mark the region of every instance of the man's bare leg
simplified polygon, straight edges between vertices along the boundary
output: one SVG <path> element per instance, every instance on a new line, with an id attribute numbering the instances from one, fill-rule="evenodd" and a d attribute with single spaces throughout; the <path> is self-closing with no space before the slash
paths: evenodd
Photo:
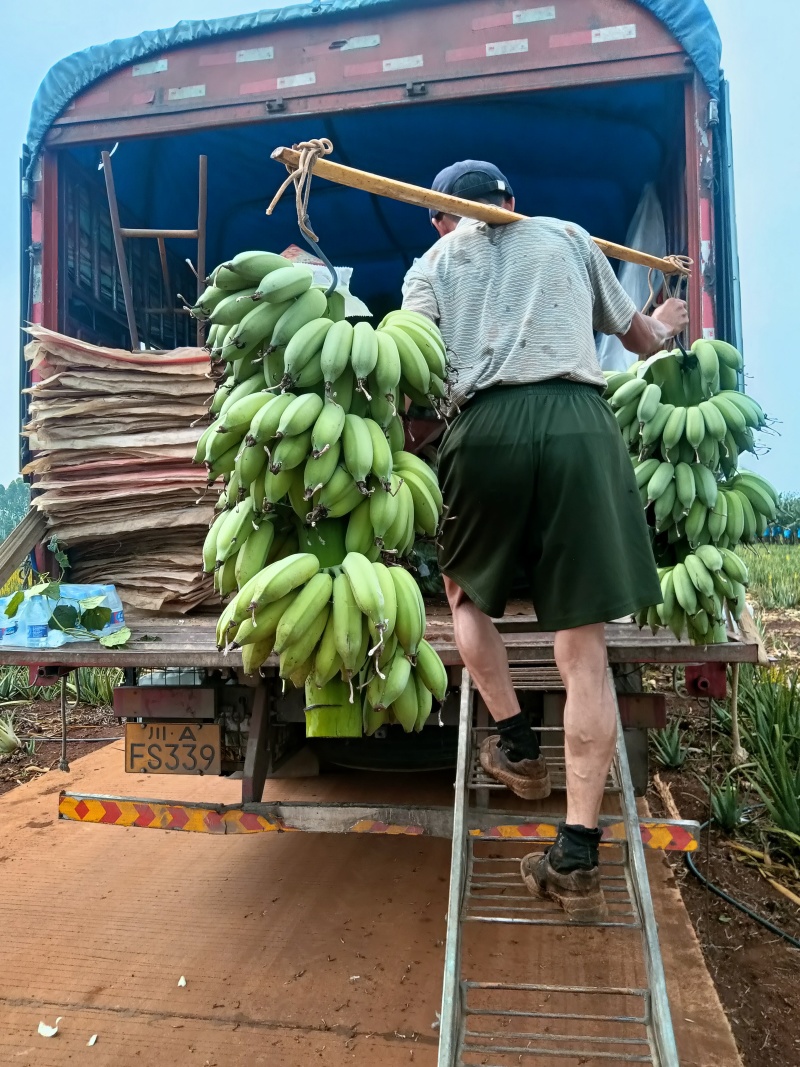
<path id="1" fill-rule="evenodd" d="M 455 641 L 462 659 L 496 723 L 520 713 L 520 706 L 514 690 L 509 671 L 507 654 L 502 640 L 491 619 L 474 604 L 457 584 L 445 576 L 444 583 L 453 619 Z"/>
<path id="2" fill-rule="evenodd" d="M 615 707 L 607 676 L 607 656 L 603 624 L 598 624 L 557 632 L 555 639 L 555 657 L 567 694 L 564 718 L 567 792 L 567 824 L 596 828 L 606 780 L 615 748 L 616 726 Z"/>
<path id="3" fill-rule="evenodd" d="M 445 577 L 445 586 L 453 617 L 455 639 L 462 659 L 498 727 L 499 733 L 485 738 L 480 747 L 480 762 L 485 772 L 525 800 L 541 799 L 549 795 L 551 788 L 546 762 L 541 756 L 537 739 L 523 715 L 512 684 L 507 655 L 502 639 L 489 617 L 478 608 L 455 582 Z"/>
<path id="4" fill-rule="evenodd" d="M 521 873 L 527 887 L 535 895 L 548 896 L 557 901 L 571 917 L 584 921 L 600 921 L 608 915 L 600 881 L 598 845 L 601 837 L 598 820 L 607 775 L 614 752 L 616 728 L 615 708 L 607 677 L 607 658 L 603 624 L 597 624 L 558 632 L 555 638 L 555 657 L 567 694 L 564 719 L 567 793 L 567 816 L 552 848 L 545 853 L 531 853 L 522 860 Z"/>

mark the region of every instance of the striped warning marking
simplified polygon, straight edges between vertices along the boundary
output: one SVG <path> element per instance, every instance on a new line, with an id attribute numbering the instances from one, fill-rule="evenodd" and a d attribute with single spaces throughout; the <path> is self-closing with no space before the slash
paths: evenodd
<path id="1" fill-rule="evenodd" d="M 580 31 L 563 34 L 551 35 L 549 39 L 549 47 L 553 48 L 586 45 L 596 45 L 616 41 L 637 38 L 636 24 L 624 24 L 592 30 Z"/>
<path id="2" fill-rule="evenodd" d="M 527 38 L 513 40 L 490 42 L 477 46 L 473 46 L 445 51 L 445 62 L 460 62 L 475 59 L 495 57 L 505 55 L 524 53 L 528 52 L 529 43 Z"/>
<path id="3" fill-rule="evenodd" d="M 698 842 L 692 830 L 675 823 L 648 822 L 640 823 L 642 841 L 645 847 L 657 850 L 690 852 L 697 850 Z M 553 840 L 557 834 L 557 826 L 552 823 L 522 823 L 500 825 L 484 830 L 470 830 L 470 836 L 483 839 L 530 839 Z M 609 843 L 624 841 L 626 837 L 624 822 L 603 825 L 603 841 Z"/>
<path id="4" fill-rule="evenodd" d="M 538 22 L 555 20 L 556 16 L 555 7 L 551 5 L 525 9 L 479 17 L 472 20 L 472 29 L 475 31 L 511 25 L 520 25 Z"/>

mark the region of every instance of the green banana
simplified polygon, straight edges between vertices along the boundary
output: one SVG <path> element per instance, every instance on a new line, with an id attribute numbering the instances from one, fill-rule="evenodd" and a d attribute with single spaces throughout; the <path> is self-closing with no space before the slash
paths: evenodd
<path id="1" fill-rule="evenodd" d="M 426 687 L 421 678 L 418 670 L 414 670 L 412 673 L 416 685 L 418 706 L 417 718 L 414 727 L 415 732 L 421 732 L 429 718 L 432 710 L 433 695 L 430 690 Z"/>
<path id="2" fill-rule="evenodd" d="M 685 521 L 685 536 L 690 546 L 694 547 L 697 543 L 706 525 L 708 514 L 708 507 L 698 498 L 696 498 L 690 508 Z"/>
<path id="3" fill-rule="evenodd" d="M 257 250 L 249 250 L 236 254 L 232 260 L 222 265 L 226 271 L 231 272 L 240 278 L 243 284 L 255 285 L 271 272 L 291 265 L 290 261 L 278 254 Z"/>
<path id="4" fill-rule="evenodd" d="M 271 335 L 270 348 L 277 348 L 286 346 L 295 334 L 305 325 L 315 319 L 322 318 L 327 308 L 327 302 L 323 291 L 311 287 L 285 309 L 276 323 Z"/>
<path id="5" fill-rule="evenodd" d="M 710 403 L 716 406 L 721 413 L 729 429 L 734 432 L 743 433 L 747 428 L 747 423 L 744 415 L 738 406 L 727 397 L 719 395 L 711 397 Z"/>
<path id="6" fill-rule="evenodd" d="M 380 581 L 373 565 L 361 553 L 349 552 L 342 563 L 342 570 L 350 582 L 354 598 L 360 610 L 377 630 L 383 632 L 386 625 L 383 594 Z"/>
<path id="7" fill-rule="evenodd" d="M 264 446 L 258 444 L 250 445 L 245 444 L 236 456 L 235 471 L 241 486 L 250 486 L 263 472 L 267 465 L 267 457 Z"/>
<path id="8" fill-rule="evenodd" d="M 695 551 L 695 554 L 710 572 L 719 571 L 723 566 L 723 557 L 720 551 L 712 545 L 699 546 Z"/>
<path id="9" fill-rule="evenodd" d="M 344 408 L 331 400 L 327 400 L 321 407 L 313 426 L 311 442 L 314 456 L 318 458 L 340 441 L 345 423 L 346 412 Z"/>
<path id="10" fill-rule="evenodd" d="M 241 322 L 252 306 L 252 297 L 255 290 L 250 288 L 240 292 L 233 293 L 227 295 L 216 304 L 208 318 L 212 325 L 234 326 Z"/>
<path id="11" fill-rule="evenodd" d="M 654 418 L 661 402 L 661 390 L 659 386 L 655 384 L 648 384 L 645 388 L 640 397 L 637 411 L 637 417 L 640 424 L 645 424 Z"/>
<path id="12" fill-rule="evenodd" d="M 696 489 L 696 495 L 709 509 L 713 509 L 716 503 L 718 492 L 718 485 L 713 473 L 706 467 L 700 464 L 693 464 L 691 469 L 694 477 Z"/>
<path id="13" fill-rule="evenodd" d="M 384 710 L 391 706 L 407 686 L 411 675 L 411 663 L 401 651 L 397 651 L 394 656 L 386 672 L 385 679 L 375 672 L 368 685 L 366 692 L 367 699 L 371 707 L 376 711 Z"/>
<path id="14" fill-rule="evenodd" d="M 681 504 L 684 512 L 688 513 L 697 495 L 695 478 L 691 466 L 685 463 L 678 463 L 675 467 L 675 477 L 677 497 Z"/>
<path id="15" fill-rule="evenodd" d="M 635 467 L 635 472 L 637 488 L 641 489 L 646 487 L 660 465 L 660 461 L 654 457 L 643 461 Z"/>
<path id="16" fill-rule="evenodd" d="M 291 470 L 297 467 L 307 459 L 311 449 L 311 429 L 297 435 L 282 437 L 270 452 L 269 468 L 275 474 L 283 470 Z"/>
<path id="17" fill-rule="evenodd" d="M 288 303 L 274 304 L 265 303 L 254 305 L 241 320 L 233 332 L 226 337 L 226 346 L 231 344 L 239 351 L 251 351 L 258 345 L 267 343 L 273 335 L 276 324 L 280 323 L 285 315 L 289 314 L 294 305 Z"/>
<path id="18" fill-rule="evenodd" d="M 396 343 L 400 360 L 402 377 L 406 380 L 413 390 L 417 391 L 423 398 L 427 396 L 430 386 L 431 373 L 425 358 L 414 340 L 401 329 L 390 326 L 385 327 L 385 331 Z"/>
<path id="19" fill-rule="evenodd" d="M 254 292 L 253 299 L 274 304 L 284 303 L 300 296 L 310 289 L 313 282 L 313 272 L 309 266 L 288 264 L 276 269 L 272 269 L 263 276 Z"/>
<path id="20" fill-rule="evenodd" d="M 366 394 L 367 379 L 376 367 L 379 351 L 377 337 L 374 329 L 370 324 L 362 320 L 354 326 L 350 361 L 356 380 L 357 388 Z"/>
<path id="21" fill-rule="evenodd" d="M 697 592 L 684 563 L 677 563 L 673 570 L 673 578 L 675 595 L 679 605 L 687 615 L 694 615 L 697 611 Z"/>
<path id="22" fill-rule="evenodd" d="M 326 605 L 330 602 L 333 586 L 333 579 L 327 572 L 321 571 L 313 576 L 300 591 L 283 615 L 276 629 L 275 651 L 280 654 L 289 646 L 296 643 L 308 629 Z"/>
<path id="23" fill-rule="evenodd" d="M 673 483 L 675 473 L 675 469 L 671 463 L 665 461 L 660 463 L 658 468 L 649 481 L 647 487 L 649 500 L 654 501 L 663 495 L 669 485 Z"/>
<path id="24" fill-rule="evenodd" d="M 275 436 L 279 439 L 289 436 L 296 436 L 304 433 L 312 428 L 323 409 L 324 403 L 321 397 L 314 393 L 306 393 L 298 396 L 286 407 L 281 416 Z"/>
<path id="25" fill-rule="evenodd" d="M 237 586 L 240 589 L 261 570 L 266 566 L 266 562 L 275 537 L 275 529 L 273 523 L 267 520 L 260 523 L 257 528 L 248 534 L 247 538 L 238 550 L 236 557 L 235 575 Z"/>
<path id="26" fill-rule="evenodd" d="M 335 633 L 334 638 L 336 650 L 342 663 L 343 670 L 348 678 L 352 678 L 361 665 L 359 661 L 364 628 L 362 614 L 356 602 L 350 582 L 345 573 L 341 573 L 334 578 L 333 591 L 333 613 Z"/>
<path id="27" fill-rule="evenodd" d="M 228 516 L 228 511 L 223 511 L 216 518 L 210 527 L 204 541 L 202 553 L 203 563 L 203 571 L 206 573 L 211 573 L 215 570 L 216 560 L 216 549 L 219 533 Z"/>
<path id="28" fill-rule="evenodd" d="M 365 420 L 353 414 L 347 414 L 342 433 L 342 440 L 344 465 L 350 473 L 361 491 L 365 494 L 369 492 L 366 481 L 371 471 L 373 460 L 373 450 L 372 439 Z"/>
<path id="29" fill-rule="evenodd" d="M 409 488 L 414 504 L 414 525 L 429 537 L 435 537 L 438 531 L 440 512 L 433 497 L 424 481 L 413 470 L 406 470 L 401 476 Z"/>
<path id="30" fill-rule="evenodd" d="M 709 342 L 713 346 L 720 363 L 735 371 L 739 371 L 743 369 L 743 358 L 737 349 L 728 343 L 720 339 L 714 339 Z"/>
<path id="31" fill-rule="evenodd" d="M 416 661 L 416 671 L 422 682 L 440 704 L 444 702 L 448 686 L 448 680 L 447 671 L 440 657 L 429 643 L 423 639 L 419 644 Z"/>
<path id="32" fill-rule="evenodd" d="M 722 549 L 720 553 L 722 560 L 722 568 L 727 576 L 732 580 L 740 583 L 745 586 L 748 584 L 749 578 L 748 570 L 746 566 L 736 553 L 728 549 Z"/>
<path id="33" fill-rule="evenodd" d="M 706 435 L 706 425 L 702 414 L 698 407 L 692 407 L 687 408 L 685 434 L 686 438 L 693 449 L 697 450 Z"/>
<path id="34" fill-rule="evenodd" d="M 227 512 L 225 521 L 221 526 L 217 536 L 216 551 L 216 559 L 218 565 L 225 562 L 234 555 L 248 537 L 253 528 L 253 500 L 248 497 L 234 508 Z"/>
<path id="35" fill-rule="evenodd" d="M 727 492 L 719 489 L 715 504 L 713 508 L 709 513 L 706 522 L 707 528 L 712 542 L 716 543 L 720 541 L 727 529 L 728 506 L 727 502 L 728 498 Z"/>
<path id="36" fill-rule="evenodd" d="M 341 377 L 349 365 L 352 350 L 354 327 L 345 320 L 340 320 L 332 325 L 324 339 L 321 352 L 321 368 L 326 386 L 326 392 L 330 394 L 337 379 Z"/>
<path id="37" fill-rule="evenodd" d="M 373 397 L 383 397 L 395 408 L 395 394 L 400 381 L 402 368 L 398 347 L 391 335 L 383 331 L 379 331 L 375 334 L 377 345 L 377 358 L 375 366 L 370 378 Z"/>
<path id="38" fill-rule="evenodd" d="M 325 630 L 331 611 L 331 606 L 327 601 L 319 612 L 304 628 L 293 643 L 286 645 L 280 655 L 279 666 L 279 676 L 284 679 L 291 678 L 293 685 L 304 684 L 313 667 L 313 659 L 316 648 Z M 293 603 L 289 611 L 295 607 Z"/>
<path id="39" fill-rule="evenodd" d="M 655 444 L 662 436 L 666 426 L 675 409 L 672 404 L 660 404 L 652 418 L 641 427 L 641 434 L 642 444 L 646 449 Z M 632 423 L 631 426 L 636 425 Z"/>
<path id="40" fill-rule="evenodd" d="M 678 446 L 685 431 L 687 416 L 687 408 L 684 406 L 676 406 L 670 415 L 664 428 L 662 436 L 663 445 L 667 449 L 672 449 Z"/>
<path id="41" fill-rule="evenodd" d="M 304 500 L 310 500 L 315 493 L 329 482 L 338 467 L 341 453 L 341 443 L 337 440 L 331 447 L 317 455 L 313 451 L 306 461 L 303 474 Z"/>
<path id="42" fill-rule="evenodd" d="M 290 388 L 299 382 L 302 373 L 315 356 L 319 356 L 319 371 L 321 376 L 321 353 L 326 336 L 333 326 L 331 320 L 324 318 L 315 318 L 301 326 L 293 335 L 286 345 L 284 356 L 285 378 L 285 387 Z"/>
<path id="43" fill-rule="evenodd" d="M 431 374 L 443 379 L 446 377 L 446 353 L 444 341 L 436 327 L 431 322 L 426 328 L 414 320 L 405 317 L 402 313 L 390 316 L 389 325 L 406 333 L 416 344 L 425 360 Z M 379 329 L 379 334 L 386 334 L 385 329 Z"/>
<path id="44" fill-rule="evenodd" d="M 250 599 L 245 611 L 256 611 L 265 605 L 281 598 L 293 590 L 309 581 L 321 569 L 317 557 L 310 553 L 296 553 L 268 566 L 242 588 L 240 596 L 249 595 Z"/>
<path id="45" fill-rule="evenodd" d="M 410 573 L 401 567 L 392 566 L 388 569 L 396 588 L 397 610 L 395 632 L 399 642 L 406 654 L 412 657 L 416 656 L 425 631 L 425 612 L 421 594 L 417 585 Z"/>
<path id="46" fill-rule="evenodd" d="M 365 499 L 349 514 L 345 536 L 345 545 L 347 552 L 358 552 L 366 555 L 374 544 L 376 535 L 371 522 L 370 515 L 373 497 Z"/>
<path id="47" fill-rule="evenodd" d="M 718 441 L 723 441 L 728 431 L 727 424 L 721 413 L 717 407 L 709 401 L 703 401 L 698 408 L 703 417 L 707 433 L 713 438 Z"/>
<path id="48" fill-rule="evenodd" d="M 708 570 L 700 557 L 696 554 L 688 554 L 684 560 L 684 566 L 695 589 L 698 593 L 702 593 L 708 596 L 712 596 L 714 591 L 714 586 L 712 574 Z"/>
<path id="49" fill-rule="evenodd" d="M 377 479 L 380 486 L 387 490 L 390 486 L 393 469 L 392 453 L 387 437 L 379 424 L 370 418 L 365 418 L 364 421 L 370 436 L 372 444 L 372 456 L 371 471 L 373 476 Z"/>

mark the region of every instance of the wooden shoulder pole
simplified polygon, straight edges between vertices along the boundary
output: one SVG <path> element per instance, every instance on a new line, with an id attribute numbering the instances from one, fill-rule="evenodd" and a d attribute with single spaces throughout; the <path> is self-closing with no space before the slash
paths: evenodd
<path id="1" fill-rule="evenodd" d="M 494 224 L 506 224 L 511 221 L 519 221 L 528 217 L 493 205 L 467 200 L 346 166 L 319 158 L 313 163 L 313 174 L 336 183 L 417 206 Z M 669 274 L 680 273 L 680 268 L 670 260 L 652 256 L 593 236 L 594 241 L 608 257 L 639 264 Z M 279 147 L 271 154 L 273 159 L 284 164 L 291 170 L 297 170 L 301 154 L 293 148 Z"/>

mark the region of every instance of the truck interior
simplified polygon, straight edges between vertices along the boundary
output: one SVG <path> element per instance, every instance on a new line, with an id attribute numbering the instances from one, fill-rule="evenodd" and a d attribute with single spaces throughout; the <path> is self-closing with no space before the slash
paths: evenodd
<path id="1" fill-rule="evenodd" d="M 413 103 L 299 117 L 271 117 L 262 123 L 121 141 L 112 165 L 123 224 L 187 229 L 196 225 L 198 156 L 208 156 L 208 267 L 250 247 L 281 251 L 293 244 L 303 245 L 291 191 L 269 219 L 264 211 L 285 174 L 269 155 L 276 147 L 322 136 L 332 139 L 335 161 L 427 187 L 441 167 L 463 157 L 492 159 L 509 176 L 521 212 L 571 219 L 595 235 L 622 243 L 646 183 L 655 183 L 664 214 L 669 253 L 685 253 L 687 243 L 684 180 L 684 82 L 679 78 L 660 79 L 469 98 L 447 103 Z M 90 143 L 60 150 L 61 204 L 81 204 L 61 226 L 61 261 L 67 281 L 61 293 L 60 329 L 98 343 L 128 345 L 127 330 L 111 240 L 107 198 L 98 165 L 101 151 L 113 145 Z M 398 303 L 404 271 L 435 239 L 425 211 L 316 179 L 313 186 L 309 212 L 323 249 L 334 264 L 354 267 L 351 288 L 379 318 Z M 153 245 L 149 253 L 143 252 L 139 302 L 162 309 L 175 306 L 175 293 L 160 292 L 161 271 L 155 242 L 136 241 L 129 246 Z M 168 241 L 174 289 L 190 296 L 195 285 L 184 264 L 197 253 L 194 242 Z M 191 343 L 188 316 L 172 316 L 174 327 L 143 332 L 152 346 Z"/>

